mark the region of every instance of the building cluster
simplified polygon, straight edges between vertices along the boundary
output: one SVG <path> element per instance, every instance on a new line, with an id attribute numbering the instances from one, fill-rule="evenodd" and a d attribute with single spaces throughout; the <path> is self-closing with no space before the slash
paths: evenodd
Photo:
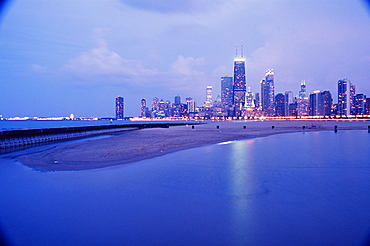
<path id="1" fill-rule="evenodd" d="M 192 97 L 187 97 L 183 103 L 179 95 L 175 96 L 173 104 L 168 100 L 165 101 L 154 96 L 150 106 L 145 98 L 141 100 L 141 110 L 140 117 L 145 118 L 166 118 L 170 117 L 181 118 L 219 118 L 248 119 L 262 117 L 311 117 L 315 116 L 330 117 L 347 117 L 351 115 L 370 115 L 370 97 L 368 100 L 364 94 L 356 94 L 356 87 L 347 79 L 342 79 L 338 81 L 338 103 L 333 103 L 333 97 L 330 91 L 314 91 L 307 95 L 305 80 L 301 82 L 300 89 L 298 96 L 294 96 L 292 91 L 275 94 L 274 77 L 274 70 L 268 69 L 260 83 L 261 88 L 260 92 L 253 94 L 246 85 L 246 78 L 245 59 L 242 53 L 241 57 L 234 58 L 234 77 L 229 76 L 221 77 L 221 95 L 218 95 L 213 101 L 212 86 L 206 86 L 206 100 L 202 105 L 198 106 Z M 122 97 L 116 97 L 116 118 L 121 120 L 124 116 L 124 106 Z"/>

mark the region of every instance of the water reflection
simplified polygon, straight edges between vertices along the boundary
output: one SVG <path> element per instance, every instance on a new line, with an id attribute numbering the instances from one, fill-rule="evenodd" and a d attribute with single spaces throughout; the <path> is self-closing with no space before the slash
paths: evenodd
<path id="1" fill-rule="evenodd" d="M 253 234 L 254 214 L 251 197 L 255 192 L 256 184 L 253 178 L 253 166 L 250 161 L 253 154 L 253 140 L 249 140 L 247 141 L 238 141 L 234 142 L 230 145 L 229 160 L 228 162 L 230 166 L 228 176 L 228 180 L 230 191 L 229 191 L 232 196 L 230 214 L 231 221 L 230 225 L 231 230 L 231 234 L 234 234 L 236 245 L 243 245 Z"/>

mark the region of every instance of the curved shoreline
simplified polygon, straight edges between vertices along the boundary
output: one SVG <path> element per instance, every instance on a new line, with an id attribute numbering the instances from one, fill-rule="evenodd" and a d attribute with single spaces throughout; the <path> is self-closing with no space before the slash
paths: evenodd
<path id="1" fill-rule="evenodd" d="M 334 126 L 337 125 L 339 130 L 365 130 L 370 125 L 370 121 L 276 121 L 254 122 L 246 121 L 244 122 L 220 122 L 197 125 L 192 128 L 192 126 L 176 126 L 168 128 L 153 128 L 136 130 L 127 132 L 107 138 L 92 140 L 80 143 L 62 143 L 50 149 L 40 152 L 27 154 L 19 156 L 18 160 L 23 164 L 36 169 L 52 171 L 61 171 L 82 170 L 99 168 L 130 163 L 163 155 L 181 150 L 229 141 L 249 139 L 277 134 L 296 132 L 307 132 L 329 130 L 334 131 Z"/>

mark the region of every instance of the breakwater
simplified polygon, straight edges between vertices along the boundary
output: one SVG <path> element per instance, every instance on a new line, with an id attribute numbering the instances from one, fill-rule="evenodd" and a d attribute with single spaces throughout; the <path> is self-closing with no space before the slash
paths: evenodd
<path id="1" fill-rule="evenodd" d="M 122 124 L 102 125 L 86 126 L 64 127 L 28 129 L 8 130 L 0 130 L 0 152 L 7 152 L 23 148 L 29 146 L 51 143 L 52 142 L 62 141 L 88 137 L 97 135 L 113 133 L 122 131 L 146 128 L 167 128 L 171 126 L 182 125 L 186 123 L 150 123 L 147 122 L 143 123 L 130 123 Z"/>

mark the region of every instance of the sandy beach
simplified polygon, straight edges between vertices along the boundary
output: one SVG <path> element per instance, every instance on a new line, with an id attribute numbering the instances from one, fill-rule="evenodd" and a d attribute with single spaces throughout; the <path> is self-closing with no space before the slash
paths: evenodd
<path id="1" fill-rule="evenodd" d="M 89 140 L 78 143 L 65 142 L 44 151 L 19 156 L 19 161 L 25 165 L 42 170 L 58 171 L 65 170 L 81 170 L 98 168 L 129 163 L 158 156 L 177 151 L 186 149 L 229 141 L 248 139 L 278 134 L 296 132 L 305 132 L 329 130 L 334 131 L 334 127 L 337 126 L 339 131 L 344 130 L 367 130 L 370 122 L 362 120 L 354 121 L 305 121 L 296 120 L 292 121 L 267 121 L 219 122 L 195 125 L 194 127 L 190 125 L 178 126 L 167 128 L 155 128 L 141 129 L 123 132 L 108 138 Z"/>

